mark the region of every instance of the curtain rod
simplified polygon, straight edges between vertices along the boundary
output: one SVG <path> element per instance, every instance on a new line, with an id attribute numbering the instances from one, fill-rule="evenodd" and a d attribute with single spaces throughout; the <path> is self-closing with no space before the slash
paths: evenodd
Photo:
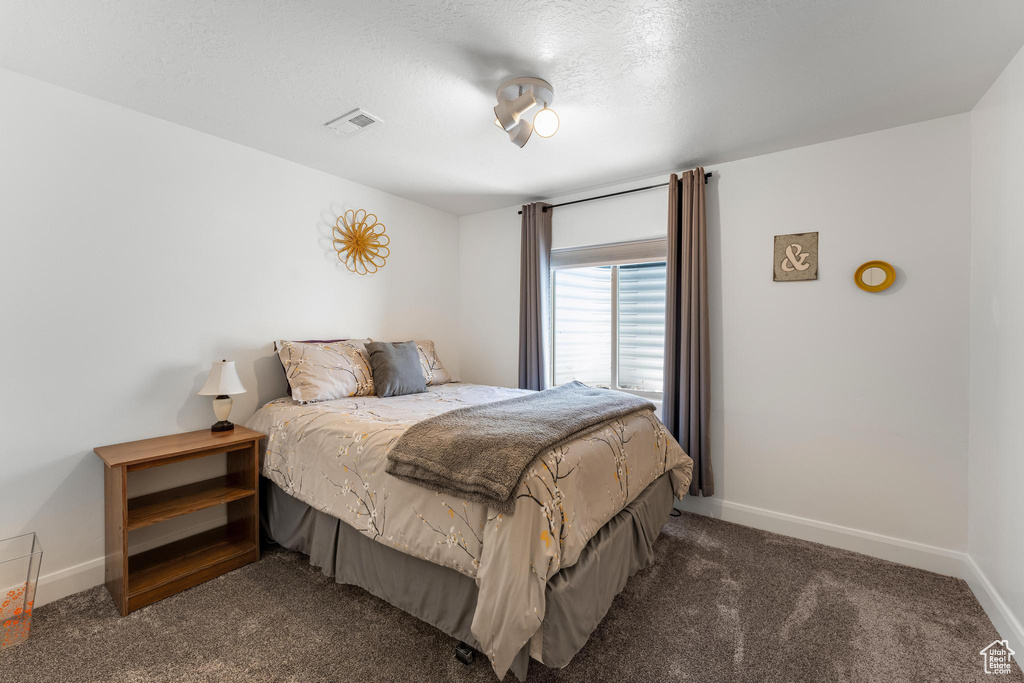
<path id="1" fill-rule="evenodd" d="M 669 182 L 664 183 L 636 188 L 613 193 L 551 205 L 550 208 L 554 208 L 592 201 L 642 191 L 669 186 Z M 707 185 L 707 181 L 713 176 L 711 172 L 704 173 L 704 181 Z M 548 207 L 543 207 L 541 212 L 546 212 Z M 517 214 L 522 215 L 521 209 Z"/>

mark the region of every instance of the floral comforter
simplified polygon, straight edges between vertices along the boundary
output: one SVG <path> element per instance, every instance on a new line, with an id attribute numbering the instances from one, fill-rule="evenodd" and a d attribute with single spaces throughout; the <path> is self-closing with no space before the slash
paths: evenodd
<path id="1" fill-rule="evenodd" d="M 531 467 L 518 492 L 515 515 L 502 516 L 482 504 L 445 496 L 385 473 L 387 451 L 408 427 L 423 419 L 464 406 L 497 401 L 528 393 L 522 390 L 458 383 L 429 387 L 426 393 L 387 398 L 357 397 L 304 405 L 285 397 L 264 405 L 245 425 L 268 435 L 261 471 L 288 494 L 347 523 L 376 541 L 475 578 L 480 592 L 471 630 L 501 679 L 519 651 L 539 629 L 545 613 L 546 581 L 561 569 L 575 564 L 589 539 L 649 484 L 668 471 L 677 497 L 685 495 L 692 472 L 692 462 L 651 411 L 641 411 L 612 421 L 580 438 L 543 453 Z"/>

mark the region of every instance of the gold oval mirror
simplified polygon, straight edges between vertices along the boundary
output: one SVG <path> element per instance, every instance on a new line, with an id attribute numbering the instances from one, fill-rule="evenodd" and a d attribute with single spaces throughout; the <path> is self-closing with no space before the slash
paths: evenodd
<path id="1" fill-rule="evenodd" d="M 857 270 L 854 276 L 855 284 L 864 291 L 875 293 L 883 291 L 891 286 L 895 280 L 895 271 L 892 265 L 884 261 L 877 260 L 864 263 Z"/>

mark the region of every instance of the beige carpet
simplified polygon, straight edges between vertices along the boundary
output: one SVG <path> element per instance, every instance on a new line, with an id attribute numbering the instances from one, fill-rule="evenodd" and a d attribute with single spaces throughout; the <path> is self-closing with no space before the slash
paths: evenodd
<path id="1" fill-rule="evenodd" d="M 823 681 L 983 681 L 1024 682 L 1018 666 L 1011 676 L 985 676 L 979 651 L 998 636 L 964 582 L 846 552 L 692 515 L 670 520 L 656 546 L 657 564 L 634 577 L 582 652 L 561 672 L 531 663 L 530 681 L 690 681 L 708 683 Z M 452 639 L 357 588 L 336 585 L 307 564 L 303 556 L 278 550 L 266 553 L 260 562 L 121 618 L 102 586 L 39 608 L 30 641 L 0 654 L 0 681 L 492 681 L 496 679 L 482 656 L 469 668 L 454 660 Z"/>

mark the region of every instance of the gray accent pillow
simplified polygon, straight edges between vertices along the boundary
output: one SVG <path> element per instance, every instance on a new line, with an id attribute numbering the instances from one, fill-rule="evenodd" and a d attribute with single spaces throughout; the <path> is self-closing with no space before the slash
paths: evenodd
<path id="1" fill-rule="evenodd" d="M 412 341 L 391 343 L 390 342 L 367 342 L 365 347 L 369 355 L 376 395 L 382 397 L 421 393 L 426 392 L 426 383 L 416 343 Z"/>

